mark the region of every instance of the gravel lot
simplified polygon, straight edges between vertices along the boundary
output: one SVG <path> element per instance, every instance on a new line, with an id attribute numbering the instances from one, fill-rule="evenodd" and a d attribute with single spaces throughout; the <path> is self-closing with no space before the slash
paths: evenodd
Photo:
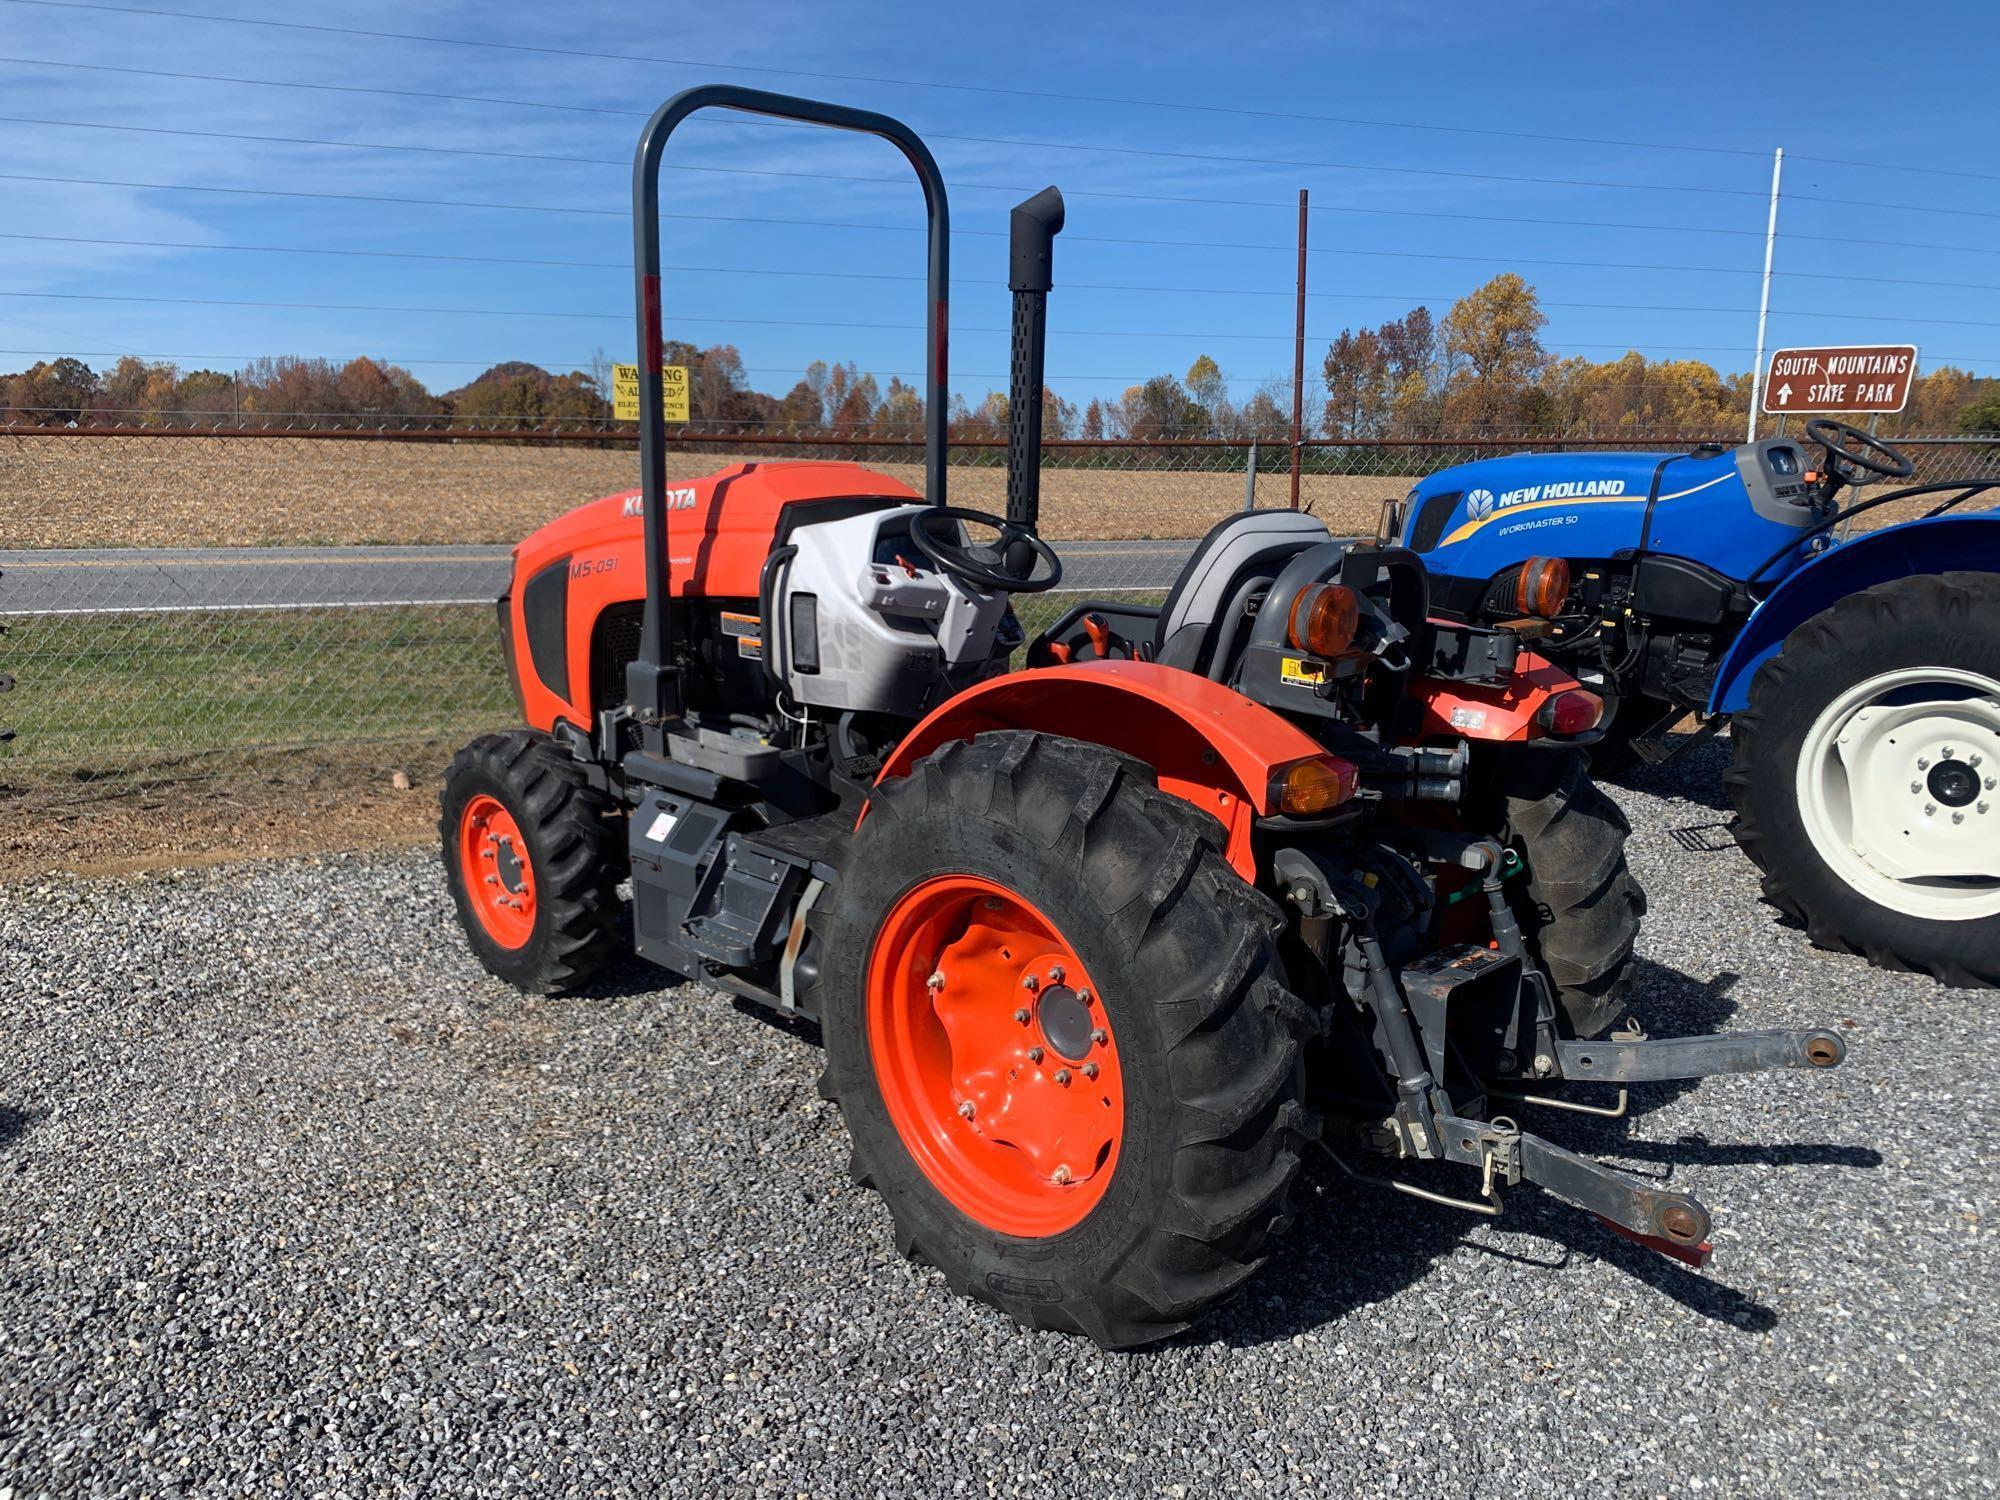
<path id="1" fill-rule="evenodd" d="M 1717 1259 L 1705 1276 L 1633 1248 L 1526 1189 L 1498 1225 L 1371 1191 L 1317 1183 L 1271 1271 L 1200 1335 L 1133 1357 L 1020 1330 L 893 1255 L 884 1211 L 847 1181 L 842 1123 L 814 1094 L 814 1049 L 694 988 L 659 990 L 637 969 L 604 997 L 565 1003 L 527 1000 L 482 978 L 457 938 L 429 854 L 327 857 L 116 880 L 54 879 L 0 890 L 0 1495 L 812 1494 L 1982 1494 L 1994 1491 L 2000 1381 L 1995 1155 L 1984 1131 L 2000 1121 L 1999 1001 L 1815 952 L 1760 904 L 1741 856 L 1682 847 L 1723 836 L 1715 807 L 1625 790 L 1638 869 L 1653 898 L 1641 992 L 1652 1030 L 1852 1022 L 1845 1070 L 1646 1088 L 1631 1122 L 1537 1121 L 1548 1133 L 1657 1172 L 1668 1160 L 1717 1213 Z M 1714 748 L 1678 778 L 1712 786 Z"/>

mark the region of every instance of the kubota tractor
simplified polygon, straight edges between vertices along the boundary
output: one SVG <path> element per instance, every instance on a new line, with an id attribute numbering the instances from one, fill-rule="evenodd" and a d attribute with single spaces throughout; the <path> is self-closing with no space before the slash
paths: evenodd
<path id="1" fill-rule="evenodd" d="M 1579 1106 L 1561 1088 L 1841 1061 L 1840 1038 L 1824 1030 L 1649 1041 L 1621 1017 L 1642 898 L 1624 863 L 1624 821 L 1590 783 L 1583 752 L 1602 705 L 1505 628 L 1433 622 L 1424 567 L 1406 549 L 1343 538 L 1298 513 L 1245 512 L 1210 531 L 1158 607 L 1081 603 L 1026 644 L 1012 602 L 1060 582 L 1059 554 L 1036 533 L 1045 300 L 1063 201 L 1051 188 L 1014 210 L 1010 285 L 1016 295 L 1007 516 L 945 503 L 947 205 L 935 163 L 913 132 L 884 116 L 720 85 L 667 102 L 643 133 L 634 176 L 642 410 L 641 489 L 588 504 L 523 541 L 499 618 L 527 729 L 477 740 L 453 761 L 442 796 L 445 871 L 473 950 L 491 972 L 532 991 L 575 988 L 622 954 L 627 878 L 632 947 L 664 970 L 818 1024 L 827 1054 L 822 1089 L 844 1111 L 857 1179 L 885 1198 L 901 1248 L 1021 1321 L 1126 1347 L 1181 1330 L 1260 1266 L 1309 1146 L 1361 1176 L 1360 1160 L 1460 1163 L 1472 1178 L 1454 1197 L 1399 1176 L 1373 1180 L 1490 1214 L 1507 1184 L 1535 1182 L 1653 1248 L 1701 1264 L 1710 1217 L 1692 1197 L 1626 1176 L 1523 1130 L 1501 1110 Z M 664 480 L 657 172 L 668 134 L 701 107 L 723 107 L 871 133 L 901 148 L 929 201 L 927 494 L 848 463 L 741 464 L 683 486 Z"/>

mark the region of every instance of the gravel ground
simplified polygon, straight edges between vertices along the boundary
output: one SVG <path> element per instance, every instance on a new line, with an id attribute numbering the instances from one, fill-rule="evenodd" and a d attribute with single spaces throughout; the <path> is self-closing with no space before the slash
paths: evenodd
<path id="1" fill-rule="evenodd" d="M 1636 1249 L 1527 1189 L 1497 1224 L 1334 1183 L 1315 1183 L 1273 1269 L 1198 1335 L 1131 1357 L 1020 1330 L 893 1255 L 883 1209 L 847 1181 L 841 1120 L 815 1097 L 812 1048 L 693 987 L 656 991 L 638 970 L 601 998 L 564 1003 L 525 999 L 483 978 L 456 937 L 429 855 L 325 857 L 119 880 L 49 879 L 0 891 L 0 1495 L 877 1494 L 1991 1494 L 2000 1417 L 1994 1152 L 1980 1130 L 2000 1118 L 1994 1000 L 1816 952 L 1758 903 L 1748 863 L 1724 847 L 1719 809 L 1640 790 L 1620 793 L 1635 823 L 1634 861 L 1653 898 L 1641 987 L 1652 1030 L 1840 1022 L 1854 1043 L 1846 1069 L 1643 1089 L 1631 1122 L 1539 1121 L 1554 1136 L 1675 1177 L 1717 1212 L 1717 1260 L 1703 1276 Z M 1713 786 L 1714 749 L 1679 779 Z"/>

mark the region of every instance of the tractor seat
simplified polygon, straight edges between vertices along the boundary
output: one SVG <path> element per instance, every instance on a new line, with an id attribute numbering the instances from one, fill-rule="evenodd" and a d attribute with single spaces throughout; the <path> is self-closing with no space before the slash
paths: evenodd
<path id="1" fill-rule="evenodd" d="M 1215 525 L 1196 546 L 1164 600 L 1153 640 L 1155 661 L 1210 676 L 1218 624 L 1247 581 L 1274 576 L 1291 557 L 1307 547 L 1330 539 L 1325 522 L 1302 512 L 1287 510 L 1240 511 Z"/>

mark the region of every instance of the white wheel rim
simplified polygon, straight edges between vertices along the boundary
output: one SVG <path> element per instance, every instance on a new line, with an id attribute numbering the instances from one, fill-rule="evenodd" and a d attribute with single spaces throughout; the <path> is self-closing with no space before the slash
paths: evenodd
<path id="1" fill-rule="evenodd" d="M 1806 834 L 1825 863 L 1871 902 L 1910 916 L 1934 920 L 1972 920 L 2000 915 L 2000 683 L 1982 674 L 1946 667 L 1917 667 L 1880 673 L 1840 693 L 1819 715 L 1804 738 L 1797 769 L 1797 798 Z"/>

